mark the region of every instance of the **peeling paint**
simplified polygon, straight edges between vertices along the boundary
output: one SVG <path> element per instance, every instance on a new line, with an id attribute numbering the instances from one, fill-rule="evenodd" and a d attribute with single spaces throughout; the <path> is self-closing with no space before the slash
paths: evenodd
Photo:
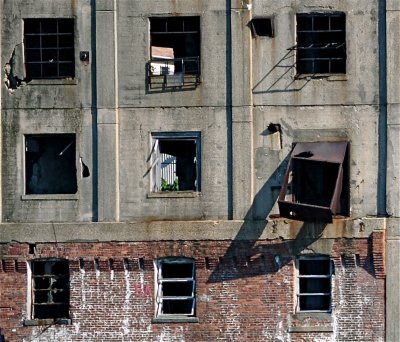
<path id="1" fill-rule="evenodd" d="M 4 82 L 5 86 L 6 86 L 10 93 L 12 93 L 18 88 L 25 85 L 28 82 L 22 76 L 17 74 L 17 68 L 18 60 L 22 58 L 22 56 L 19 56 L 20 47 L 22 46 L 22 42 L 14 48 L 9 60 L 5 65 L 3 69 L 5 73 Z"/>

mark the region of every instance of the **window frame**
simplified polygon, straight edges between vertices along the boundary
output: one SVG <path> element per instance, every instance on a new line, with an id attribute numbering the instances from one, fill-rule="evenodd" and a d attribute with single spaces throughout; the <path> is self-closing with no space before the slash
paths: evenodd
<path id="1" fill-rule="evenodd" d="M 50 17 L 28 17 L 23 19 L 24 55 L 24 63 L 26 80 L 73 80 L 76 76 L 75 45 L 75 18 L 71 17 L 60 17 L 56 18 Z M 50 61 L 45 61 L 43 58 L 43 50 L 52 50 L 56 51 L 57 58 L 54 62 L 57 71 L 54 73 L 47 73 L 43 71 L 43 66 L 50 63 Z M 52 20 L 56 22 L 56 32 L 51 32 L 43 31 L 42 28 L 43 22 Z M 37 20 L 39 27 L 39 32 L 26 32 L 27 22 L 33 22 Z M 72 28 L 72 32 L 60 32 L 59 27 L 61 20 L 69 21 L 69 24 Z M 32 58 L 28 58 L 28 50 L 38 50 L 40 57 L 40 61 L 32 61 Z M 60 37 L 64 36 L 72 36 L 72 44 L 65 46 L 60 46 Z M 48 43 L 43 42 L 42 38 L 47 36 L 54 36 L 56 40 L 56 46 L 49 46 Z M 40 64 L 40 75 L 32 75 L 29 65 Z M 71 54 L 70 58 L 63 60 L 60 59 L 60 50 L 70 50 Z M 27 47 L 30 43 L 29 36 L 33 40 L 38 36 L 39 38 L 39 47 Z M 71 69 L 63 75 L 60 71 L 60 65 L 69 63 Z"/>
<path id="2" fill-rule="evenodd" d="M 70 269 L 68 260 L 63 258 L 36 258 L 28 261 L 28 284 L 27 288 L 28 294 L 27 293 L 28 301 L 28 319 L 24 320 L 24 325 L 60 324 L 71 324 L 70 313 Z M 51 293 L 51 295 L 47 297 L 50 302 L 36 302 L 35 287 L 35 278 L 50 278 L 50 287 L 47 289 L 37 289 L 43 292 L 47 291 Z M 36 314 L 35 306 L 47 306 L 55 305 L 64 306 L 63 310 L 69 313 L 65 315 L 42 317 Z M 58 266 L 64 268 L 68 271 L 64 274 L 46 273 L 46 263 L 54 263 L 49 267 L 54 267 L 56 263 L 61 263 L 64 265 Z M 58 292 L 66 292 L 67 299 L 63 302 L 55 303 L 52 294 Z M 43 267 L 43 274 L 35 274 L 35 263 L 41 263 L 45 264 Z M 52 286 L 57 280 L 62 278 L 66 278 L 64 287 L 56 288 Z"/>
<path id="3" fill-rule="evenodd" d="M 297 75 L 325 75 L 343 75 L 347 73 L 347 38 L 346 21 L 347 17 L 345 12 L 337 11 L 331 12 L 318 12 L 296 13 L 296 44 L 295 48 L 296 52 L 296 69 Z M 308 34 L 309 37 L 318 32 L 326 34 L 331 34 L 337 32 L 341 32 L 344 36 L 339 42 L 333 41 L 326 43 L 322 42 L 322 38 L 314 39 L 311 43 L 298 39 L 303 34 Z M 326 30 L 322 30 L 314 29 L 314 19 L 327 18 L 329 28 Z M 299 29 L 299 18 L 305 18 L 309 17 L 312 22 L 312 28 L 308 30 L 306 29 Z M 339 57 L 333 56 L 323 57 L 319 57 L 319 55 L 324 53 L 324 51 L 334 51 L 341 48 L 344 50 L 343 55 Z M 343 27 L 339 29 L 331 29 L 331 20 L 335 17 L 343 17 Z M 321 66 L 315 66 L 315 61 L 327 61 L 328 65 L 328 70 L 321 70 Z M 307 51 L 313 51 L 314 49 L 313 57 L 299 57 Z M 339 70 L 331 70 L 335 68 L 336 64 L 333 64 L 335 60 L 342 61 L 343 65 L 338 68 Z M 312 61 L 312 66 L 310 70 L 304 65 L 307 60 Z"/>
<path id="4" fill-rule="evenodd" d="M 152 132 L 150 136 L 150 144 L 151 148 L 148 160 L 150 163 L 149 172 L 150 170 L 150 193 L 159 195 L 168 194 L 175 194 L 180 195 L 197 193 L 201 193 L 201 132 L 197 131 L 195 132 Z M 196 150 L 195 159 L 195 168 L 196 172 L 195 185 L 195 190 L 173 190 L 169 191 L 161 190 L 161 155 L 159 147 L 160 140 L 181 141 L 194 141 Z"/>
<path id="5" fill-rule="evenodd" d="M 332 282 L 334 274 L 334 267 L 332 259 L 326 255 L 300 255 L 295 260 L 296 277 L 295 296 L 296 299 L 295 304 L 295 309 L 296 313 L 332 313 Z M 305 261 L 318 261 L 316 260 L 329 261 L 329 273 L 324 275 L 320 274 L 314 274 L 300 275 L 300 262 Z M 330 279 L 329 283 L 330 291 L 328 292 L 312 292 L 302 293 L 300 289 L 300 285 L 301 279 Z M 329 307 L 325 310 L 309 310 L 301 308 L 301 304 L 300 297 L 314 297 L 316 296 L 322 296 L 329 297 Z"/>
<path id="6" fill-rule="evenodd" d="M 148 18 L 149 24 L 149 60 L 147 64 L 147 81 L 148 91 L 156 91 L 190 89 L 194 89 L 200 84 L 201 68 L 201 59 L 202 55 L 201 48 L 201 15 L 186 15 L 182 16 L 176 15 L 174 16 L 152 16 Z M 187 49 L 188 43 L 186 42 L 183 49 L 177 49 L 180 53 L 174 50 L 179 45 L 176 43 L 165 46 L 169 40 L 176 41 L 170 37 L 175 36 L 181 37 L 179 35 L 195 35 L 195 44 L 193 44 L 198 55 L 182 55 L 182 51 Z M 170 51 L 165 51 L 165 57 L 153 55 L 153 52 L 164 49 L 172 50 L 172 56 Z M 159 44 L 158 39 L 163 36 L 167 37 L 166 42 Z M 196 29 L 193 29 L 193 23 L 190 23 L 194 18 L 196 21 Z M 189 30 L 185 28 L 185 20 L 189 21 Z M 181 21 L 181 23 L 172 23 L 173 20 Z M 168 23 L 174 28 L 169 30 Z"/>
<path id="7" fill-rule="evenodd" d="M 72 200 L 77 198 L 78 190 L 78 178 L 77 155 L 77 134 L 73 133 L 27 133 L 23 135 L 23 185 L 23 194 L 22 199 L 57 199 L 61 198 L 66 199 L 70 199 Z M 73 158 L 75 171 L 74 178 L 75 192 L 63 192 L 57 193 L 51 192 L 45 193 L 28 191 L 28 167 L 27 163 L 29 162 L 27 155 L 28 151 L 28 142 L 30 138 L 43 139 L 47 139 L 54 138 L 57 137 L 68 139 L 69 138 L 74 140 L 70 144 L 66 146 L 65 150 L 72 147 L 74 150 Z M 63 150 L 64 154 L 66 152 Z"/>
<path id="8" fill-rule="evenodd" d="M 196 314 L 196 265 L 194 259 L 185 257 L 166 257 L 155 260 L 155 289 L 154 287 L 155 295 L 155 321 L 159 320 L 160 322 L 165 321 L 197 321 Z M 166 283 L 172 283 L 174 282 L 188 282 L 186 283 L 192 282 L 191 295 L 175 296 L 163 296 L 163 285 Z M 170 265 L 189 264 L 192 266 L 192 277 L 171 277 L 163 278 L 162 273 L 163 269 L 162 266 L 166 264 Z M 163 303 L 167 300 L 192 300 L 191 309 L 190 313 L 164 313 L 163 308 Z"/>
<path id="9" fill-rule="evenodd" d="M 278 204 L 280 215 L 290 219 L 305 221 L 331 223 L 334 215 L 342 214 L 343 215 L 348 215 L 344 208 L 348 209 L 348 204 L 349 200 L 347 195 L 349 186 L 348 181 L 348 170 L 344 169 L 348 157 L 349 141 L 337 141 L 335 142 L 301 142 L 295 143 L 291 154 L 278 199 Z M 295 162 L 301 163 L 316 162 L 321 165 L 324 163 L 332 165 L 337 165 L 337 173 L 333 191 L 329 205 L 313 204 L 297 201 L 295 191 L 299 186 L 296 182 L 296 176 L 293 171 Z M 347 201 L 342 205 L 341 200 Z M 291 188 L 291 193 L 288 192 L 289 188 Z"/>

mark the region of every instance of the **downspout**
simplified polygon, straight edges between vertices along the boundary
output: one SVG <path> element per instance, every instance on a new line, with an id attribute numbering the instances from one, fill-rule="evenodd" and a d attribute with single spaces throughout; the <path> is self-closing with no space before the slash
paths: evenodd
<path id="1" fill-rule="evenodd" d="M 232 123 L 233 119 L 232 98 L 233 93 L 232 80 L 232 26 L 231 28 L 232 20 L 232 7 L 231 0 L 226 0 L 226 111 L 227 133 L 227 193 L 228 219 L 233 220 L 233 127 Z"/>
<path id="2" fill-rule="evenodd" d="M 92 194 L 92 218 L 93 222 L 98 222 L 98 136 L 97 117 L 98 119 L 97 110 L 97 93 L 96 54 L 97 50 L 96 39 L 96 0 L 91 0 L 91 45 L 92 49 L 91 68 L 91 103 L 92 125 Z"/>
<path id="3" fill-rule="evenodd" d="M 378 170 L 377 193 L 377 213 L 379 217 L 383 217 L 387 216 L 386 197 L 387 147 L 387 59 L 386 15 L 386 0 L 379 0 L 378 23 L 378 34 L 379 56 L 379 108 L 378 131 Z"/>

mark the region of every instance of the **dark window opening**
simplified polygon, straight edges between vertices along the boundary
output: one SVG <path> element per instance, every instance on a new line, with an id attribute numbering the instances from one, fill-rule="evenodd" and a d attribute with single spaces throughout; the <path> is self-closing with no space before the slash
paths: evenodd
<path id="1" fill-rule="evenodd" d="M 74 134 L 58 134 L 56 135 L 29 135 L 25 136 L 25 181 L 26 179 L 25 190 L 26 194 L 73 194 L 77 192 L 76 160 L 75 143 L 76 138 Z"/>
<path id="2" fill-rule="evenodd" d="M 251 20 L 250 25 L 253 36 L 254 37 L 259 36 L 274 37 L 273 20 L 272 18 L 255 18 Z"/>
<path id="3" fill-rule="evenodd" d="M 297 73 L 302 74 L 329 73 L 346 73 L 346 22 L 345 13 L 339 12 L 333 13 L 319 13 L 297 14 Z"/>
<path id="4" fill-rule="evenodd" d="M 25 63 L 27 79 L 61 78 L 75 77 L 74 48 L 74 19 L 24 19 L 24 26 Z"/>
<path id="5" fill-rule="evenodd" d="M 298 220 L 309 221 L 331 222 L 334 215 L 348 216 L 349 179 L 348 181 L 347 142 L 320 142 L 318 143 L 298 143 L 293 149 L 282 187 L 279 197 L 278 203 L 281 216 Z"/>
<path id="6" fill-rule="evenodd" d="M 200 147 L 199 140 L 200 136 L 196 133 L 192 134 L 176 133 L 177 134 L 159 135 L 157 134 L 153 135 L 153 143 L 151 163 L 152 171 L 152 192 L 169 191 L 200 191 L 199 166 Z"/>
<path id="7" fill-rule="evenodd" d="M 158 286 L 157 291 L 157 316 L 168 315 L 181 315 L 186 317 L 195 315 L 195 265 L 193 261 L 189 259 L 164 259 L 157 262 L 157 282 Z"/>
<path id="8" fill-rule="evenodd" d="M 151 59 L 149 63 L 149 78 L 150 85 L 158 86 L 155 80 L 151 76 L 162 76 L 162 87 L 179 87 L 184 86 L 186 82 L 189 85 L 194 82 L 195 84 L 199 83 L 200 67 L 200 17 L 196 16 L 188 17 L 156 17 L 150 18 L 151 50 L 150 48 Z M 195 76 L 193 80 L 185 77 L 189 75 Z"/>
<path id="9" fill-rule="evenodd" d="M 332 262 L 328 257 L 324 257 L 302 257 L 297 260 L 298 271 L 297 302 L 297 311 L 322 311 L 329 312 L 331 309 L 331 279 L 333 272 L 333 267 Z"/>
<path id="10" fill-rule="evenodd" d="M 34 260 L 31 262 L 32 278 L 32 319 L 44 319 L 69 318 L 69 301 L 70 297 L 69 288 L 69 266 L 67 260 L 55 259 L 48 259 L 44 260 Z"/>

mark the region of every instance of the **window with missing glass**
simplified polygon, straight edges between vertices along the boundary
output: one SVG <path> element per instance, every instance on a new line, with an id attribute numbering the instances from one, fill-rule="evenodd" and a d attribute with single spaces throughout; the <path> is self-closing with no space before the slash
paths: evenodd
<path id="1" fill-rule="evenodd" d="M 73 78 L 75 74 L 74 49 L 74 20 L 70 18 L 34 18 L 34 19 L 24 19 L 24 35 L 25 57 L 26 79 L 32 79 Z"/>
<path id="2" fill-rule="evenodd" d="M 346 17 L 344 12 L 333 12 L 331 13 L 303 13 L 295 15 L 297 24 L 296 29 L 297 34 L 296 63 L 297 73 L 302 74 L 341 73 L 346 73 Z"/>
<path id="3" fill-rule="evenodd" d="M 333 264 L 329 257 L 325 256 L 301 256 L 296 260 L 297 268 L 297 276 L 296 311 L 301 312 L 331 312 L 332 283 Z"/>
<path id="4" fill-rule="evenodd" d="M 64 259 L 37 259 L 31 261 L 31 319 L 58 319 L 69 318 L 69 301 L 70 297 L 69 284 L 69 268 L 68 261 Z"/>
<path id="5" fill-rule="evenodd" d="M 187 258 L 165 258 L 156 261 L 156 282 L 157 286 L 156 299 L 156 317 L 159 318 L 186 318 L 195 317 L 195 308 L 196 304 L 195 295 L 195 265 L 194 260 Z"/>

